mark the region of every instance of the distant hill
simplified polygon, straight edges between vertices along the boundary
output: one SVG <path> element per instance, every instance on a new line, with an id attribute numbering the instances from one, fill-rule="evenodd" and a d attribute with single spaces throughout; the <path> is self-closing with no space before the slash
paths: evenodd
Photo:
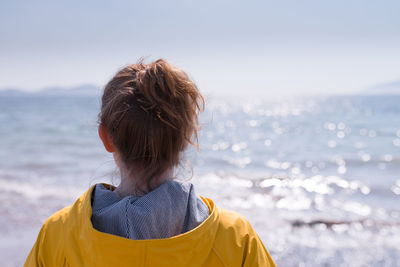
<path id="1" fill-rule="evenodd" d="M 89 85 L 82 85 L 74 87 L 69 88 L 59 87 L 50 87 L 39 91 L 31 92 L 20 89 L 14 88 L 7 88 L 0 91 L 0 96 L 20 96 L 29 95 L 52 96 L 99 96 L 102 92 L 100 88 L 94 85 L 87 84 Z"/>
<path id="2" fill-rule="evenodd" d="M 391 82 L 379 84 L 372 86 L 366 89 L 363 93 L 370 94 L 375 94 L 392 95 L 396 95 L 400 94 L 400 80 L 396 80 Z"/>

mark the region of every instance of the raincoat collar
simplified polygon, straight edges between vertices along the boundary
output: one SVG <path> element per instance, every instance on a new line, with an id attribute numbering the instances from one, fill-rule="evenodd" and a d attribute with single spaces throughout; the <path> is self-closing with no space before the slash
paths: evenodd
<path id="1" fill-rule="evenodd" d="M 197 227 L 185 233 L 168 238 L 158 239 L 134 240 L 101 232 L 94 228 L 91 221 L 92 212 L 91 199 L 93 191 L 96 185 L 94 185 L 78 199 L 74 206 L 75 212 L 79 220 L 79 227 L 76 228 L 76 238 L 81 240 L 82 247 L 81 249 L 83 256 L 90 257 L 98 261 L 100 257 L 105 263 L 109 257 L 117 257 L 122 251 L 131 250 L 132 252 L 129 256 L 133 259 L 143 259 L 143 255 L 154 257 L 165 257 L 170 259 L 176 255 L 177 262 L 190 262 L 194 257 L 198 260 L 201 255 L 207 256 L 212 248 L 216 234 L 219 217 L 217 208 L 211 199 L 201 197 L 209 210 L 209 216 Z M 103 184 L 104 187 L 112 188 L 112 186 L 107 184 Z"/>

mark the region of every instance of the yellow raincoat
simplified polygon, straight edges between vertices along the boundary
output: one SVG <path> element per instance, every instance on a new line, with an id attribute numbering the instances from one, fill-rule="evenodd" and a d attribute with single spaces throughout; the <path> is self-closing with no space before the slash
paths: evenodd
<path id="1" fill-rule="evenodd" d="M 109 266 L 113 267 L 122 266 L 224 266 L 228 267 L 241 266 L 276 266 L 256 233 L 246 218 L 237 213 L 216 207 L 212 200 L 201 197 L 210 210 L 210 215 L 201 225 L 190 231 L 173 237 L 162 239 L 134 240 L 101 232 L 93 228 L 91 221 L 91 197 L 94 185 L 73 204 L 57 212 L 48 219 L 42 227 L 36 242 L 29 255 L 24 266 Z"/>

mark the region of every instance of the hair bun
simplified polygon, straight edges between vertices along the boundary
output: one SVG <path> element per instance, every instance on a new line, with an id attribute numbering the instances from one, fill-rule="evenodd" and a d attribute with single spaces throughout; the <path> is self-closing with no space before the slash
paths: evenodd
<path id="1" fill-rule="evenodd" d="M 164 123 L 167 125 L 176 129 L 182 124 L 185 119 L 187 119 L 185 115 L 190 108 L 195 103 L 197 103 L 197 99 L 193 99 L 193 96 L 198 96 L 198 93 L 196 85 L 190 81 L 186 73 L 179 69 L 171 65 L 163 59 L 160 59 L 153 63 L 147 65 L 143 65 L 144 68 L 137 73 L 137 80 L 136 85 L 138 89 L 138 99 L 142 104 L 144 109 L 150 112 Z M 203 108 L 199 105 L 195 106 L 199 112 Z"/>

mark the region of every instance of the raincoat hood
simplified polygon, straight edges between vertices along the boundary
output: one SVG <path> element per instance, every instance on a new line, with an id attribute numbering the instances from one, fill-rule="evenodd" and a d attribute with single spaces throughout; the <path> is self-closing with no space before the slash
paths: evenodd
<path id="1" fill-rule="evenodd" d="M 156 239 L 172 237 L 188 231 L 200 225 L 209 215 L 209 209 L 202 199 L 196 195 L 193 184 L 186 182 L 181 182 L 173 180 L 167 180 L 160 186 L 148 193 L 142 196 L 129 196 L 121 197 L 115 192 L 114 187 L 110 188 L 102 184 L 97 184 L 92 194 L 92 223 L 94 228 L 102 232 L 108 233 L 131 239 Z"/>
<path id="2" fill-rule="evenodd" d="M 177 263 L 177 266 L 188 266 L 189 263 L 194 261 L 199 262 L 204 262 L 212 247 L 217 230 L 214 226 L 218 219 L 218 215 L 214 203 L 208 199 L 203 199 L 210 211 L 209 217 L 198 227 L 189 232 L 168 238 L 160 239 L 132 240 L 125 238 L 100 232 L 94 229 L 91 223 L 90 218 L 92 210 L 88 203 L 91 203 L 87 200 L 88 194 L 81 204 L 82 211 L 87 216 L 82 216 L 79 223 L 83 226 L 78 233 L 82 240 L 81 248 L 84 258 L 89 258 L 94 256 L 95 262 L 105 262 L 108 267 L 115 263 L 117 267 L 123 257 L 123 261 L 134 263 L 143 263 L 159 265 L 160 264 Z M 114 257 L 127 251 L 131 253 L 123 253 L 124 256 Z M 95 244 L 95 246 L 87 246 L 87 244 Z M 166 262 L 159 262 L 161 258 Z M 116 255 L 111 258 L 110 255 Z"/>
<path id="3" fill-rule="evenodd" d="M 61 210 L 50 217 L 42 227 L 37 240 L 28 257 L 25 266 L 275 266 L 269 254 L 248 221 L 241 214 L 217 208 L 211 199 L 201 197 L 209 210 L 209 216 L 197 227 L 187 232 L 172 237 L 159 239 L 134 240 L 101 232 L 94 228 L 91 221 L 92 211 L 91 198 L 94 187 L 93 186 L 72 205 Z"/>

